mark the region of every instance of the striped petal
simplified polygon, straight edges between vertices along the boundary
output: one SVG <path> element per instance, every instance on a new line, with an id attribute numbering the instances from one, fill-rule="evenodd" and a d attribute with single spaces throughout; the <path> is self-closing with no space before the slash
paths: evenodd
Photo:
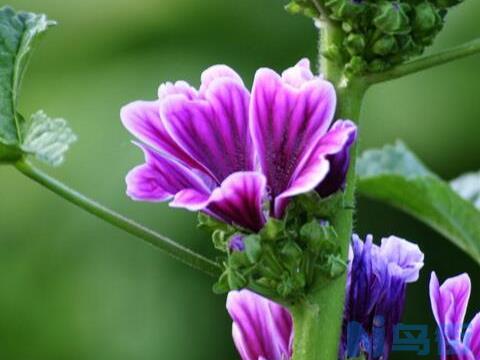
<path id="1" fill-rule="evenodd" d="M 140 201 L 164 201 L 173 198 L 177 193 L 186 189 L 192 189 L 199 193 L 210 194 L 210 189 L 203 179 L 190 169 L 181 163 L 158 152 L 144 145 L 138 145 L 143 149 L 145 156 L 145 164 L 139 166 L 133 169 L 126 177 L 127 189 L 127 193 L 132 199 Z"/>
<path id="2" fill-rule="evenodd" d="M 266 197 L 266 180 L 262 174 L 254 172 L 239 172 L 231 175 L 222 182 L 221 186 L 215 189 L 209 194 L 193 189 L 189 189 L 182 191 L 176 195 L 170 206 L 187 208 L 192 211 L 203 211 L 227 223 L 234 224 L 253 231 L 259 231 L 263 226 L 265 222 L 265 217 L 263 211 L 263 203 Z"/>
<path id="3" fill-rule="evenodd" d="M 207 70 L 202 77 L 204 82 L 201 88 L 201 97 L 197 99 L 190 99 L 180 95 L 168 96 L 161 103 L 161 114 L 164 125 L 171 137 L 219 183 L 234 172 L 254 170 L 254 155 L 248 128 L 248 107 L 250 95 L 238 77 L 232 76 L 233 70 L 223 66 Z"/>
<path id="4" fill-rule="evenodd" d="M 242 360 L 257 360 L 261 359 L 274 360 L 281 360 L 290 359 L 292 354 L 291 346 L 293 333 L 293 326 L 291 316 L 287 310 L 279 305 L 248 290 L 230 292 L 227 299 L 227 309 L 233 321 L 232 332 L 234 342 L 241 356 Z"/>
<path id="5" fill-rule="evenodd" d="M 272 197 L 275 198 L 288 189 L 301 161 L 308 156 L 320 139 L 327 131 L 333 118 L 336 104 L 335 91 L 332 84 L 317 78 L 307 81 L 301 81 L 294 83 L 289 76 L 284 75 L 288 80 L 283 79 L 271 69 L 261 69 L 256 72 L 252 93 L 252 99 L 250 107 L 250 126 L 253 139 L 263 173 L 266 175 Z"/>

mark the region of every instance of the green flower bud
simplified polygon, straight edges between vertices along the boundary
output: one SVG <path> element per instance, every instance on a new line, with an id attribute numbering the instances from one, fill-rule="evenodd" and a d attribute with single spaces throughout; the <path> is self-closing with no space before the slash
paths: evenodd
<path id="1" fill-rule="evenodd" d="M 402 3 L 396 1 L 392 2 L 386 1 L 382 1 L 378 6 L 377 12 L 375 17 L 373 21 L 376 27 L 383 32 L 387 34 L 404 34 L 409 33 L 411 29 L 409 21 L 408 13 L 410 9 L 410 5 Z"/>
<path id="2" fill-rule="evenodd" d="M 373 59 L 368 65 L 368 71 L 373 73 L 385 71 L 388 67 L 387 63 L 384 60 L 380 59 Z"/>
<path id="3" fill-rule="evenodd" d="M 345 38 L 344 44 L 348 52 L 352 55 L 357 55 L 363 53 L 364 50 L 366 45 L 365 37 L 362 34 L 350 33 L 346 39 Z"/>
<path id="4" fill-rule="evenodd" d="M 385 55 L 393 53 L 397 51 L 398 49 L 398 45 L 396 40 L 394 36 L 390 35 L 386 35 L 381 38 L 374 43 L 372 47 L 372 50 L 375 54 L 384 56 Z"/>
<path id="5" fill-rule="evenodd" d="M 362 1 L 356 0 L 328 0 L 325 5 L 331 9 L 331 13 L 330 17 L 337 20 L 342 20 L 357 17 L 365 11 L 366 11 L 367 7 Z"/>
<path id="6" fill-rule="evenodd" d="M 413 23 L 413 27 L 415 31 L 424 32 L 428 32 L 434 30 L 442 21 L 440 16 L 435 6 L 429 2 L 425 1 L 416 6 L 414 10 L 415 11 L 415 15 Z"/>
<path id="7" fill-rule="evenodd" d="M 367 65 L 366 61 L 362 58 L 358 56 L 354 56 L 350 61 L 347 65 L 346 63 L 345 69 L 346 73 L 350 75 L 360 74 L 366 71 Z"/>
<path id="8" fill-rule="evenodd" d="M 412 37 L 413 36 L 407 35 L 403 35 L 401 36 L 397 36 L 397 42 L 399 45 L 400 50 L 399 52 L 401 56 L 415 56 L 419 55 L 423 52 L 424 48 L 416 43 Z"/>
<path id="9" fill-rule="evenodd" d="M 315 17 L 317 14 L 316 10 L 313 5 L 312 3 L 305 1 L 292 1 L 286 5 L 285 8 L 286 11 L 293 15 L 302 14 L 308 17 Z"/>
<path id="10" fill-rule="evenodd" d="M 353 29 L 353 28 L 351 24 L 347 22 L 343 22 L 342 25 L 342 30 L 346 33 L 350 33 Z"/>

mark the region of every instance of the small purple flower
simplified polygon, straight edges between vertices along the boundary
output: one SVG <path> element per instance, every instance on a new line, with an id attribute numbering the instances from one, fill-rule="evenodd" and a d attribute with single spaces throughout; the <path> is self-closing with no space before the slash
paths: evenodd
<path id="1" fill-rule="evenodd" d="M 285 308 L 248 290 L 242 290 L 240 291 L 231 291 L 227 298 L 227 309 L 233 321 L 232 332 L 234 342 L 241 356 L 242 360 L 287 360 L 291 358 L 292 354 L 293 328 L 293 323 L 291 315 Z"/>
<path id="2" fill-rule="evenodd" d="M 244 242 L 243 235 L 239 234 L 234 234 L 229 241 L 228 246 L 229 250 L 233 252 L 237 251 L 241 251 L 240 252 L 245 250 L 245 246 Z"/>
<path id="3" fill-rule="evenodd" d="M 213 66 L 202 73 L 199 91 L 182 81 L 160 85 L 158 101 L 135 101 L 122 109 L 121 116 L 124 126 L 142 142 L 138 146 L 145 152 L 145 163 L 133 169 L 126 178 L 128 196 L 139 201 L 171 201 L 169 205 L 195 211 L 202 211 L 223 221 L 255 231 L 260 230 L 265 222 L 264 203 L 270 202 L 270 215 L 281 219 L 291 197 L 316 189 L 324 197 L 342 188 L 349 163 L 349 149 L 356 137 L 356 126 L 348 120 L 339 120 L 331 126 L 336 106 L 336 97 L 333 85 L 311 73 L 308 60 L 302 60 L 295 66 L 284 71 L 281 76 L 269 69 L 259 69 L 256 73 L 251 96 L 238 75 L 226 65 Z"/>
<path id="4" fill-rule="evenodd" d="M 439 327 L 440 336 L 439 343 L 441 356 L 441 360 L 476 360 L 480 359 L 480 312 L 476 315 L 468 327 L 462 339 L 462 333 L 466 312 L 471 291 L 471 282 L 468 274 L 464 274 L 448 279 L 440 286 L 438 279 L 434 271 L 431 276 L 430 285 L 430 298 L 433 312 L 437 323 Z"/>
<path id="5" fill-rule="evenodd" d="M 392 344 L 393 328 L 399 321 L 403 312 L 406 284 L 416 281 L 423 266 L 424 255 L 416 245 L 394 236 L 382 239 L 381 246 L 374 245 L 370 235 L 364 243 L 355 235 L 352 242 L 347 283 L 347 296 L 344 317 L 344 329 L 339 358 L 344 359 L 357 356 L 359 351 L 368 355 L 368 359 L 388 359 Z M 247 290 L 230 292 L 227 301 L 227 308 L 233 320 L 233 335 L 235 344 L 243 360 L 287 360 L 291 358 L 293 333 L 292 320 L 288 310 L 273 302 Z M 353 334 L 348 330 L 361 330 Z M 352 329 L 351 325 L 358 325 Z"/>
<path id="6" fill-rule="evenodd" d="M 356 357 L 363 353 L 369 360 L 380 359 L 387 360 L 392 348 L 394 326 L 399 323 L 403 313 L 407 284 L 418 280 L 420 270 L 423 266 L 424 256 L 418 246 L 407 241 L 394 236 L 382 239 L 381 246 L 373 245 L 372 236 L 367 236 L 365 243 L 354 234 L 352 243 L 349 268 L 342 340 L 342 345 L 340 351 L 340 359 Z"/>

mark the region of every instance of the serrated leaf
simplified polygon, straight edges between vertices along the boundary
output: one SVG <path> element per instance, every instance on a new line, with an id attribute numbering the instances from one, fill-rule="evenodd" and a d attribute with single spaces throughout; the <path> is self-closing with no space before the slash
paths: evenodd
<path id="1" fill-rule="evenodd" d="M 429 225 L 447 238 L 468 254 L 480 264 L 480 212 L 468 201 L 455 192 L 449 184 L 435 175 L 402 143 L 398 143 L 394 146 L 390 145 L 382 149 L 366 151 L 360 158 L 358 162 L 358 191 L 363 195 L 392 205 L 410 214 Z"/>
<path id="2" fill-rule="evenodd" d="M 75 142 L 77 138 L 65 120 L 61 118 L 49 118 L 42 110 L 32 115 L 29 123 L 25 129 L 25 137 L 21 147 L 22 151 L 35 156 L 40 160 L 52 166 L 59 166 L 64 160 L 65 154 L 68 150 L 71 144 Z"/>
<path id="3" fill-rule="evenodd" d="M 45 15 L 22 12 L 17 13 L 9 7 L 2 7 L 0 10 L 0 142 L 9 145 L 19 145 L 22 141 L 22 119 L 18 114 L 17 105 L 21 82 L 29 59 L 35 44 L 41 34 L 46 31 L 49 26 L 55 23 L 48 20 Z"/>
<path id="4" fill-rule="evenodd" d="M 476 208 L 480 210 L 480 171 L 476 173 L 469 173 L 465 174 L 450 182 L 450 184 L 455 191 L 461 196 L 465 199 L 473 203 Z"/>

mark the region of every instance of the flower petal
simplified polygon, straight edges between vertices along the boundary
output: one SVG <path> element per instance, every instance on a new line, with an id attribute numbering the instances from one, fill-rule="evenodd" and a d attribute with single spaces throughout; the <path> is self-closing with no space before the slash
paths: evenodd
<path id="1" fill-rule="evenodd" d="M 208 68 L 202 73 L 201 77 L 201 81 L 200 94 L 205 95 L 209 88 L 216 80 L 225 79 L 229 79 L 237 82 L 239 85 L 244 86 L 243 82 L 241 78 L 234 70 L 229 67 L 225 65 L 215 65 Z"/>
<path id="2" fill-rule="evenodd" d="M 299 164 L 292 177 L 287 189 L 276 197 L 275 202 L 274 216 L 281 218 L 291 197 L 317 189 L 324 190 L 320 195 L 325 194 L 331 190 L 338 191 L 344 179 L 349 165 L 349 157 L 341 164 L 335 161 L 334 157 L 346 151 L 348 153 L 352 137 L 355 138 L 356 130 L 356 126 L 350 121 L 336 121 L 328 133 L 321 137 L 313 150 L 310 154 L 299 161 Z"/>
<path id="3" fill-rule="evenodd" d="M 161 177 L 160 173 L 156 169 L 156 168 L 148 164 L 143 164 L 132 169 L 128 174 L 126 178 L 127 188 L 127 195 L 131 198 L 138 201 L 149 201 L 153 202 L 158 201 L 158 202 L 165 201 L 172 197 L 172 194 L 164 190 L 159 180 Z"/>
<path id="4" fill-rule="evenodd" d="M 265 222 L 265 217 L 263 213 L 263 202 L 266 196 L 266 180 L 262 174 L 254 172 L 238 172 L 229 176 L 222 182 L 221 186 L 217 188 L 209 195 L 203 192 L 192 189 L 185 190 L 176 195 L 175 198 L 170 205 L 174 207 L 183 207 L 193 211 L 203 211 L 227 223 L 238 225 L 255 232 L 260 230 L 263 226 Z"/>
<path id="5" fill-rule="evenodd" d="M 198 94 L 197 90 L 184 81 L 178 81 L 174 83 L 168 82 L 161 84 L 158 90 L 158 98 L 161 100 L 165 99 L 167 96 L 176 95 L 182 95 L 189 99 L 193 99 L 198 98 Z"/>
<path id="6" fill-rule="evenodd" d="M 195 161 L 180 147 L 175 142 L 166 131 L 160 119 L 160 102 L 158 101 L 136 101 L 124 106 L 121 110 L 121 119 L 124 126 L 136 137 L 141 141 L 156 150 L 170 155 L 190 166 L 197 168 L 199 167 L 198 163 Z M 172 92 L 175 90 L 171 89 L 168 91 Z M 169 88 L 173 87 L 170 83 Z"/>
<path id="7" fill-rule="evenodd" d="M 466 331 L 464 339 L 464 343 L 466 347 L 468 347 L 473 354 L 475 359 L 480 359 L 480 312 L 474 318 Z"/>
<path id="8" fill-rule="evenodd" d="M 177 193 L 185 189 L 192 189 L 200 193 L 209 194 L 210 190 L 205 182 L 191 170 L 179 162 L 155 151 L 143 145 L 139 145 L 144 152 L 146 163 L 133 169 L 127 176 L 126 180 L 127 184 L 127 193 L 133 200 L 150 201 L 164 201 L 172 197 Z"/>
<path id="9" fill-rule="evenodd" d="M 435 273 L 432 273 L 430 284 L 430 294 L 432 309 L 436 320 L 447 343 L 457 342 L 461 342 L 461 334 L 471 290 L 471 282 L 468 274 L 464 274 L 448 279 L 440 286 Z"/>
<path id="10" fill-rule="evenodd" d="M 391 236 L 387 238 L 383 238 L 381 242 L 380 253 L 382 257 L 384 257 L 389 264 L 389 269 L 392 275 L 397 277 L 408 283 L 414 282 L 418 280 L 420 271 L 424 265 L 424 255 L 418 245 L 397 237 L 395 236 Z"/>
<path id="11" fill-rule="evenodd" d="M 184 96 L 170 96 L 161 102 L 161 114 L 164 125 L 170 135 L 190 156 L 200 163 L 207 172 L 220 183 L 229 175 L 238 171 L 248 171 L 253 170 L 254 166 L 253 150 L 248 130 L 248 112 L 249 94 L 245 87 L 236 79 L 229 77 L 222 77 L 211 81 L 204 91 L 204 99 L 188 99 Z"/>
<path id="12" fill-rule="evenodd" d="M 288 359 L 292 356 L 291 343 L 291 339 L 293 331 L 293 325 L 291 316 L 286 309 L 275 303 L 248 290 L 231 291 L 227 298 L 227 309 L 234 323 L 232 329 L 235 344 L 242 357 L 243 360 L 257 360 L 263 358 L 270 360 L 281 360 Z"/>
<path id="13" fill-rule="evenodd" d="M 306 82 L 313 80 L 315 77 L 310 68 L 310 61 L 305 58 L 299 61 L 294 67 L 289 68 L 282 73 L 282 80 L 286 83 L 294 87 L 298 88 L 302 86 Z"/>
<path id="14" fill-rule="evenodd" d="M 336 95 L 332 84 L 317 78 L 303 83 L 298 89 L 283 81 L 280 76 L 270 69 L 261 69 L 256 72 L 252 93 L 252 99 L 250 107 L 250 126 L 254 143 L 258 154 L 262 170 L 266 177 L 273 199 L 286 190 L 302 158 L 306 157 L 311 152 L 321 136 L 325 134 L 332 120 L 336 104 Z"/>
<path id="15" fill-rule="evenodd" d="M 357 137 L 357 126 L 352 122 L 347 120 L 345 121 L 340 120 L 335 122 L 329 132 L 324 136 L 320 142 L 328 151 L 327 159 L 329 160 L 330 166 L 330 170 L 329 172 L 316 189 L 316 190 L 322 197 L 326 197 L 336 192 L 344 187 L 348 170 L 350 163 L 350 149 Z"/>

